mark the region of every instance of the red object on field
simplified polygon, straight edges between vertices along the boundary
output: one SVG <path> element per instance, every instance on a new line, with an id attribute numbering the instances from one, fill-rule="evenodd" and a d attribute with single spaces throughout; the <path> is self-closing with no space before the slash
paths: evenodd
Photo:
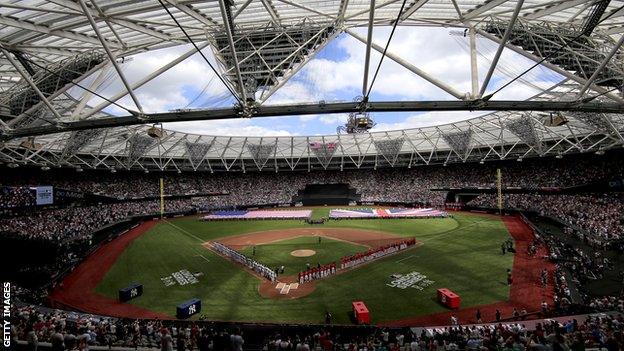
<path id="1" fill-rule="evenodd" d="M 365 302 L 359 301 L 354 301 L 352 304 L 355 317 L 356 320 L 358 324 L 370 324 L 370 314 L 368 309 L 364 303 Z"/>
<path id="2" fill-rule="evenodd" d="M 454 309 L 459 309 L 461 300 L 460 296 L 450 290 L 445 288 L 442 288 L 437 290 L 437 295 L 438 299 L 441 303 L 447 307 Z"/>

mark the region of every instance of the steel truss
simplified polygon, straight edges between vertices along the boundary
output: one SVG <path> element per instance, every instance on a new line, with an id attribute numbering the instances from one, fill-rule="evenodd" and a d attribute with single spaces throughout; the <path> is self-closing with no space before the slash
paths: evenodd
<path id="1" fill-rule="evenodd" d="M 583 79 L 590 80 L 599 86 L 614 87 L 621 91 L 624 81 L 624 67 L 620 50 L 622 43 L 607 35 L 595 33 L 591 36 L 582 35 L 582 27 L 569 24 L 565 25 L 543 22 L 535 23 L 521 19 L 517 19 L 510 33 L 509 42 L 514 45 L 532 53 L 542 58 L 547 58 L 547 61 L 569 71 L 573 72 Z M 508 25 L 508 21 L 492 19 L 484 27 L 485 31 L 502 38 Z M 612 61 L 612 55 L 617 55 L 618 59 Z"/>
<path id="2" fill-rule="evenodd" d="M 304 22 L 290 27 L 272 28 L 267 28 L 261 31 L 247 32 L 233 32 L 232 39 L 235 50 L 230 50 L 229 36 L 224 33 L 215 33 L 211 40 L 214 53 L 222 68 L 223 74 L 228 80 L 240 98 L 246 97 L 250 100 L 262 103 L 271 96 L 291 77 L 337 34 L 336 28 L 332 25 L 318 25 Z M 239 73 L 242 85 L 238 80 Z M 235 60 L 233 51 L 237 55 Z"/>
<path id="3" fill-rule="evenodd" d="M 562 155 L 583 152 L 593 152 L 621 147 L 624 142 L 621 132 L 624 128 L 624 117 L 620 114 L 571 114 L 566 124 L 549 127 L 543 125 L 549 116 L 532 112 L 496 112 L 484 116 L 446 125 L 405 130 L 362 134 L 289 137 L 228 137 L 195 135 L 172 132 L 161 138 L 151 138 L 146 135 L 147 126 L 136 126 L 107 129 L 102 133 L 84 132 L 70 132 L 37 138 L 43 146 L 39 149 L 26 148 L 18 143 L 8 142 L 0 152 L 0 160 L 9 164 L 84 168 L 188 171 L 300 170 L 389 167 L 406 167 L 454 162 L 468 162 Z"/>
<path id="4" fill-rule="evenodd" d="M 196 170 L 281 169 L 398 166 L 584 152 L 622 145 L 620 112 L 624 111 L 624 100 L 613 88 L 621 92 L 624 70 L 620 48 L 624 40 L 624 13 L 617 1 L 575 0 L 536 0 L 514 1 L 492 0 L 410 0 L 400 15 L 400 0 L 353 1 L 229 0 L 169 0 L 165 1 L 187 36 L 156 1 L 94 0 L 50 0 L 18 1 L 0 0 L 0 45 L 6 53 L 0 58 L 0 158 L 4 163 L 103 168 Z M 319 137 L 268 138 L 203 136 L 168 131 L 161 139 L 146 140 L 144 123 L 289 115 L 362 112 L 363 106 L 358 103 L 325 102 L 316 104 L 266 105 L 266 101 L 322 48 L 340 33 L 351 35 L 367 46 L 363 87 L 367 82 L 371 50 L 381 51 L 382 46 L 372 40 L 373 27 L 390 25 L 398 21 L 401 26 L 464 27 L 469 35 L 471 92 L 463 92 L 389 50 L 387 57 L 449 94 L 455 101 L 370 101 L 364 107 L 368 112 L 403 111 L 466 110 L 500 111 L 486 116 L 444 126 L 358 135 L 331 135 Z M 191 110 L 113 117 L 100 111 L 129 93 L 140 111 L 141 105 L 134 91 L 194 54 L 195 48 L 136 82 L 126 81 L 117 61 L 140 52 L 187 44 L 190 38 L 202 49 L 210 46 L 221 68 L 219 72 L 239 98 L 251 106 L 196 111 Z M 477 35 L 499 42 L 499 51 L 487 75 L 491 77 L 504 46 L 536 62 L 561 49 L 543 64 L 566 78 L 527 101 L 481 100 L 489 80 L 479 82 L 476 61 Z M 125 88 L 97 106 L 86 106 L 90 93 L 85 93 L 79 102 L 67 94 L 67 88 L 93 74 L 114 67 Z M 570 123 L 555 127 L 545 127 L 540 112 L 564 111 Z M 46 68 L 29 77 L 6 52 L 16 53 L 19 63 L 31 62 Z M 22 148 L 24 138 L 36 136 L 40 148 Z M 80 67 L 68 65 L 90 55 L 99 57 Z M 580 32 L 584 39 L 570 44 L 569 38 Z M 357 27 L 368 28 L 367 38 L 353 30 Z"/>

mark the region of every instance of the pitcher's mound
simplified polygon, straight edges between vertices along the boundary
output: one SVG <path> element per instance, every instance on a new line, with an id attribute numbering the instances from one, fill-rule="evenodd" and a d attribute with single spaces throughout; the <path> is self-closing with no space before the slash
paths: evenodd
<path id="1" fill-rule="evenodd" d="M 307 249 L 301 249 L 299 250 L 295 250 L 291 252 L 291 255 L 295 257 L 309 257 L 314 255 L 317 253 L 313 250 Z"/>

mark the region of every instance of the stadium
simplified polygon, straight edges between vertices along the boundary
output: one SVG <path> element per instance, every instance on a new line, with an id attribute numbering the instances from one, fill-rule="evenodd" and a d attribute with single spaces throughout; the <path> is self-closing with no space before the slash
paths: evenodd
<path id="1" fill-rule="evenodd" d="M 618 350 L 624 347 L 624 177 L 624 1 L 611 0 L 0 0 L 0 229 L 3 348 L 18 350 L 344 350 Z"/>

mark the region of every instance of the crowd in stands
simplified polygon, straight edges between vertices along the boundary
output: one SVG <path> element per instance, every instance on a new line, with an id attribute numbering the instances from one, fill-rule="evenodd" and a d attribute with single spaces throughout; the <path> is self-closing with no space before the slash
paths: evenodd
<path id="1" fill-rule="evenodd" d="M 38 239 L 47 239 L 58 241 L 68 242 L 77 240 L 88 241 L 93 231 L 100 228 L 130 216 L 160 214 L 160 201 L 150 200 L 152 201 L 143 201 L 103 204 L 81 207 L 70 207 L 41 211 L 35 211 L 13 217 L 0 218 L 0 233 L 9 233 L 20 234 L 27 238 Z M 198 207 L 203 198 L 189 198 L 189 199 L 167 200 L 165 210 L 167 212 L 175 212 L 188 211 Z"/>
<path id="2" fill-rule="evenodd" d="M 411 168 L 387 168 L 359 170 L 302 172 L 217 172 L 153 173 L 119 171 L 115 173 L 100 171 L 87 171 L 79 173 L 72 170 L 57 170 L 41 171 L 36 169 L 26 172 L 21 169 L 6 169 L 0 182 L 0 186 L 52 185 L 58 188 L 100 194 L 117 198 L 155 197 L 160 194 L 159 177 L 164 179 L 165 193 L 171 195 L 213 193 L 226 193 L 230 195 L 213 198 L 213 205 L 221 207 L 228 206 L 285 203 L 289 203 L 294 195 L 307 184 L 345 183 L 356 189 L 362 201 L 397 202 L 417 202 L 441 206 L 445 200 L 442 192 L 433 192 L 428 189 L 450 187 L 496 187 L 495 173 L 499 167 L 503 172 L 503 186 L 532 188 L 547 187 L 565 187 L 610 179 L 623 174 L 624 166 L 620 152 L 612 152 L 597 158 L 593 155 L 566 156 L 562 159 L 547 158 L 543 159 L 527 159 L 522 162 L 510 161 L 480 164 L 473 163 L 425 166 L 415 166 Z M 4 199 L 0 197 L 0 209 Z"/>
<path id="3" fill-rule="evenodd" d="M 194 349 L 208 350 L 210 344 L 214 349 L 231 350 L 234 333 L 226 334 L 227 329 L 217 329 L 202 327 L 197 324 L 178 325 L 155 320 L 125 320 L 114 318 L 102 317 L 24 305 L 13 309 L 14 320 L 12 336 L 17 340 L 24 340 L 32 347 L 41 343 L 51 343 L 53 350 L 86 350 L 90 346 L 127 347 L 132 348 L 141 347 L 167 350 Z"/>
<path id="4" fill-rule="evenodd" d="M 166 201 L 168 211 L 174 211 L 202 207 L 222 207 L 290 202 L 297 191 L 312 183 L 347 183 L 357 189 L 362 201 L 417 202 L 432 206 L 443 206 L 445 193 L 429 190 L 438 187 L 494 186 L 495 166 L 472 164 L 459 164 L 446 166 L 414 167 L 410 169 L 389 169 L 353 171 L 299 172 L 264 173 L 260 172 L 213 174 L 198 173 L 164 174 L 166 194 L 228 193 L 220 196 Z M 0 208 L 9 208 L 18 203 L 34 201 L 34 193 L 26 187 L 18 188 L 5 186 L 44 184 L 71 190 L 105 194 L 116 197 L 155 196 L 159 194 L 158 175 L 135 172 L 97 172 L 97 178 L 87 172 L 66 174 L 69 170 L 22 172 L 7 169 L 8 173 L 0 182 Z M 624 198 L 620 195 L 566 195 L 506 194 L 505 207 L 536 211 L 559 219 L 587 234 L 589 240 L 608 240 L 620 238 L 624 230 L 621 222 L 624 211 Z M 158 200 L 80 207 L 73 207 L 33 212 L 15 217 L 0 219 L 0 232 L 16 232 L 28 236 L 74 239 L 88 238 L 89 232 L 101 226 L 131 215 L 154 213 L 159 211 Z M 541 159 L 505 163 L 503 178 L 506 186 L 519 186 L 534 187 L 575 185 L 608 178 L 622 171 L 622 162 L 614 155 L 608 154 L 603 157 L 572 156 L 573 160 Z M 469 205 L 496 207 L 496 195 L 481 195 Z"/>
<path id="5" fill-rule="evenodd" d="M 4 208 L 8 209 L 22 207 L 34 206 L 36 201 L 35 191 L 27 187 L 16 187 L 0 186 L 0 209 Z"/>
<path id="6" fill-rule="evenodd" d="M 369 350 L 406 351 L 449 350 L 526 350 L 579 351 L 591 348 L 605 348 L 610 351 L 624 348 L 624 318 L 620 315 L 604 314 L 560 321 L 546 320 L 529 328 L 521 322 L 500 323 L 482 326 L 455 326 L 440 328 L 341 328 L 328 325 L 315 327 L 293 328 L 275 326 L 273 331 L 265 328 L 263 333 L 246 334 L 246 330 L 205 322 L 176 322 L 153 320 L 127 320 L 87 315 L 27 306 L 21 306 L 13 310 L 12 338 L 26 341 L 32 350 L 41 343 L 51 343 L 54 350 L 84 350 L 93 345 L 153 348 L 167 350 L 205 350 L 222 351 L 262 350 L 271 351 L 346 350 L 350 351 Z"/>
<path id="7" fill-rule="evenodd" d="M 554 286 L 554 308 L 557 314 L 564 315 L 573 313 L 576 308 L 582 306 L 588 307 L 592 310 L 605 311 L 617 310 L 623 312 L 624 302 L 620 291 L 620 297 L 612 296 L 604 296 L 598 299 L 594 298 L 596 291 L 589 288 L 593 281 L 609 281 L 613 275 L 612 270 L 616 269 L 618 265 L 609 258 L 610 254 L 607 245 L 597 245 L 593 242 L 586 241 L 586 237 L 567 226 L 544 226 L 543 219 L 538 221 L 539 225 L 532 224 L 535 231 L 535 238 L 529 245 L 527 249 L 529 255 L 534 256 L 538 253 L 537 248 L 542 245 L 548 250 L 546 255 L 542 257 L 555 264 L 555 269 L 551 275 L 545 267 L 540 274 L 540 282 L 542 286 L 546 286 L 552 282 Z M 619 248 L 615 248 L 615 252 L 620 252 Z M 620 273 L 620 277 L 624 278 L 624 273 Z"/>
<path id="8" fill-rule="evenodd" d="M 591 308 L 600 311 L 624 311 L 624 298 L 620 297 L 612 296 L 605 296 L 601 297 L 592 298 L 588 305 Z"/>
<path id="9" fill-rule="evenodd" d="M 577 229 L 578 234 L 586 236 L 585 240 L 592 241 L 606 242 L 623 238 L 624 232 L 624 225 L 622 221 L 624 214 L 624 194 L 614 194 L 561 195 L 519 194 L 503 194 L 503 207 L 537 212 L 541 215 L 557 218 L 572 228 Z M 471 206 L 496 208 L 498 199 L 495 194 L 484 194 L 469 203 Z"/>

